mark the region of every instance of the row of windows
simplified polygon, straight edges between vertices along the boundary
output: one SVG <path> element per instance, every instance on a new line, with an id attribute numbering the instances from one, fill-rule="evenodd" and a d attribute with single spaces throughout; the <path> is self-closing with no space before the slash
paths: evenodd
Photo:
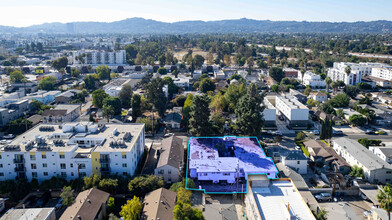
<path id="1" fill-rule="evenodd" d="M 86 165 L 84 164 L 79 164 L 79 169 L 85 169 L 86 167 Z M 65 163 L 61 163 L 60 165 L 61 169 L 66 169 L 66 165 Z M 37 169 L 37 165 L 34 163 L 31 164 L 31 169 Z M 44 168 L 48 167 L 47 166 L 47 163 L 43 163 L 42 166 Z M 74 166 L 71 162 L 70 167 L 71 168 L 75 167 Z M 3 164 L 0 164 L 0 168 L 3 168 Z M 57 164 L 53 163 L 54 166 Z M 123 166 L 124 168 L 124 163 Z"/>

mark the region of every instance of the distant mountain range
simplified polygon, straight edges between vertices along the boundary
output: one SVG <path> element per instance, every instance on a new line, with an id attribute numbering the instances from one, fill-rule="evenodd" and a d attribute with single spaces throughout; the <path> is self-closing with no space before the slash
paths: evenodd
<path id="1" fill-rule="evenodd" d="M 139 18 L 130 18 L 124 20 L 112 22 L 97 22 L 47 23 L 20 28 L 7 26 L 0 26 L 0 33 L 41 33 L 64 34 L 68 33 L 83 34 L 118 33 L 141 34 L 173 34 L 196 33 L 392 33 L 392 21 L 378 20 L 380 21 L 356 22 L 334 22 L 280 21 L 242 19 L 211 21 L 183 21 L 171 23 L 157 21 L 149 19 Z"/>

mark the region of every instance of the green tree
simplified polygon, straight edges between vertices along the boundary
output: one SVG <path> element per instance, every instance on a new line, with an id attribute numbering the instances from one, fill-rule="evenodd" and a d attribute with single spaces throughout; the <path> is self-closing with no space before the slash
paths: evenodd
<path id="1" fill-rule="evenodd" d="M 325 140 L 326 139 L 331 139 L 333 135 L 333 122 L 331 118 L 327 116 L 325 120 L 321 120 L 320 138 L 321 139 Z"/>
<path id="2" fill-rule="evenodd" d="M 305 140 L 306 136 L 304 132 L 298 132 L 296 136 L 296 141 L 298 141 Z"/>
<path id="3" fill-rule="evenodd" d="M 111 97 L 109 96 L 105 98 L 103 102 L 103 106 L 106 107 L 110 106 L 113 107 L 114 110 L 114 114 L 117 115 L 121 114 L 121 102 L 119 97 Z"/>
<path id="4" fill-rule="evenodd" d="M 141 96 L 138 94 L 134 94 L 132 98 L 131 104 L 132 110 L 132 121 L 135 122 L 138 117 L 142 114 L 141 109 Z"/>
<path id="5" fill-rule="evenodd" d="M 138 176 L 134 178 L 129 182 L 128 187 L 129 190 L 131 194 L 142 197 L 147 193 L 157 189 L 163 187 L 164 184 L 163 179 L 154 175 L 149 175 L 145 176 Z"/>
<path id="6" fill-rule="evenodd" d="M 93 103 L 96 107 L 101 108 L 103 107 L 105 98 L 109 97 L 109 95 L 105 93 L 105 91 L 101 89 L 97 89 L 99 90 L 96 90 L 92 93 Z"/>
<path id="7" fill-rule="evenodd" d="M 193 58 L 193 62 L 196 68 L 199 69 L 201 68 L 204 63 L 204 59 L 205 60 L 203 56 L 199 55 L 195 55 Z"/>
<path id="8" fill-rule="evenodd" d="M 79 69 L 73 68 L 71 70 L 71 76 L 77 78 L 80 76 L 81 72 Z"/>
<path id="9" fill-rule="evenodd" d="M 339 86 L 339 83 L 335 81 L 331 83 L 331 87 L 333 90 L 333 92 L 335 95 Z"/>
<path id="10" fill-rule="evenodd" d="M 93 174 L 89 177 L 87 177 L 87 176 L 83 178 L 84 184 L 84 189 L 95 188 L 97 188 L 99 184 L 99 183 L 101 180 L 101 176 L 97 174 Z"/>
<path id="11" fill-rule="evenodd" d="M 220 91 L 219 93 L 214 96 L 210 104 L 210 106 L 212 110 L 219 113 L 220 114 L 225 111 L 227 111 L 229 104 L 228 106 L 228 102 L 225 97 Z"/>
<path id="12" fill-rule="evenodd" d="M 358 87 L 354 86 L 347 86 L 345 90 L 345 92 L 349 97 L 354 98 L 359 94 L 360 90 Z"/>
<path id="13" fill-rule="evenodd" d="M 308 99 L 306 104 L 313 107 L 316 107 L 320 105 L 320 102 L 312 99 Z"/>
<path id="14" fill-rule="evenodd" d="M 275 81 L 280 82 L 284 77 L 284 73 L 282 69 L 283 68 L 277 67 L 271 67 L 269 71 L 269 76 L 275 80 Z"/>
<path id="15" fill-rule="evenodd" d="M 119 98 L 121 102 L 121 104 L 123 108 L 127 108 L 131 107 L 131 102 L 132 98 L 133 90 L 131 85 L 124 85 L 121 89 L 118 95 Z"/>
<path id="16" fill-rule="evenodd" d="M 224 133 L 225 119 L 222 115 L 221 112 L 214 112 L 211 116 L 212 126 L 212 130 L 213 130 L 215 134 L 219 135 L 223 135 Z"/>
<path id="17" fill-rule="evenodd" d="M 136 123 L 143 123 L 145 124 L 145 128 L 146 132 L 148 132 L 157 131 L 158 127 L 158 122 L 155 118 L 154 121 L 155 122 L 153 122 L 151 117 L 140 117 L 134 120 L 136 120 Z M 153 128 L 154 125 L 154 130 Z"/>
<path id="18" fill-rule="evenodd" d="M 329 88 L 332 82 L 331 78 L 327 76 L 325 79 L 326 86 L 326 90 L 329 97 Z"/>
<path id="19" fill-rule="evenodd" d="M 319 209 L 318 213 L 313 212 L 315 213 L 314 214 L 317 220 L 326 220 L 328 215 L 328 211 L 324 210 L 326 209 L 320 208 L 322 209 Z"/>
<path id="20" fill-rule="evenodd" d="M 122 206 L 121 207 L 120 216 L 125 220 L 138 220 L 139 218 L 142 207 L 142 206 L 138 197 L 134 196 L 132 200 L 127 200 L 127 203 Z"/>
<path id="21" fill-rule="evenodd" d="M 350 175 L 354 177 L 362 177 L 363 179 L 364 175 L 364 172 L 362 168 L 357 166 L 358 165 L 355 165 L 351 167 L 351 170 Z"/>
<path id="22" fill-rule="evenodd" d="M 39 81 L 38 85 L 39 89 L 44 90 L 54 90 L 57 82 L 57 79 L 53 76 L 48 76 L 44 78 Z"/>
<path id="23" fill-rule="evenodd" d="M 32 122 L 27 119 L 19 118 L 17 119 L 12 121 L 8 123 L 8 127 L 7 132 L 13 134 L 20 134 L 24 132 L 32 127 Z"/>
<path id="24" fill-rule="evenodd" d="M 166 75 L 167 73 L 167 69 L 163 67 L 161 67 L 156 71 L 161 75 Z"/>
<path id="25" fill-rule="evenodd" d="M 113 106 L 109 106 L 111 105 L 107 106 L 104 106 L 102 112 L 103 118 L 104 116 L 107 120 L 108 123 L 110 119 L 110 118 L 115 115 L 115 108 L 114 110 Z"/>
<path id="26" fill-rule="evenodd" d="M 189 123 L 191 108 L 193 101 L 193 96 L 192 94 L 188 94 L 183 106 L 183 113 L 182 124 L 184 124 L 187 129 L 189 127 Z"/>
<path id="27" fill-rule="evenodd" d="M 343 109 L 340 109 L 336 110 L 336 116 L 340 118 L 342 118 L 344 116 L 344 112 Z"/>
<path id="28" fill-rule="evenodd" d="M 114 197 L 109 197 L 107 209 L 107 213 L 114 213 L 115 209 L 115 201 Z"/>
<path id="29" fill-rule="evenodd" d="M 166 57 L 163 53 L 162 55 L 158 57 L 159 64 L 162 68 L 166 63 Z"/>
<path id="30" fill-rule="evenodd" d="M 67 57 L 62 57 L 58 59 L 53 61 L 52 63 L 52 67 L 59 71 L 62 69 L 65 69 L 63 68 L 67 67 L 68 63 L 68 61 Z"/>
<path id="31" fill-rule="evenodd" d="M 99 86 L 100 82 L 97 74 L 89 74 L 84 77 L 85 88 L 90 90 L 94 90 L 95 89 Z"/>
<path id="32" fill-rule="evenodd" d="M 329 103 L 334 107 L 338 108 L 343 107 L 347 107 L 349 106 L 350 98 L 345 94 L 340 94 L 336 95 L 333 99 L 331 99 Z"/>
<path id="33" fill-rule="evenodd" d="M 259 135 L 260 131 L 264 124 L 264 119 L 263 121 L 262 113 L 265 107 L 261 107 L 261 102 L 263 98 L 258 92 L 257 85 L 252 83 L 248 88 L 247 94 L 240 99 L 235 110 L 237 118 L 236 124 L 237 128 L 241 133 L 246 135 L 255 136 Z"/>
<path id="34" fill-rule="evenodd" d="M 125 52 L 126 50 L 127 60 L 131 59 L 135 59 L 138 53 L 137 47 L 134 45 L 128 44 L 130 45 L 126 45 L 124 48 Z"/>
<path id="35" fill-rule="evenodd" d="M 307 86 L 304 91 L 304 95 L 306 96 L 310 96 L 309 95 L 312 90 L 310 86 Z"/>
<path id="36" fill-rule="evenodd" d="M 20 72 L 22 71 L 16 70 L 12 72 L 11 71 L 9 78 L 10 76 L 10 83 L 21 83 L 25 80 L 26 80 L 25 76 Z"/>
<path id="37" fill-rule="evenodd" d="M 61 194 L 60 195 L 61 198 L 63 199 L 62 204 L 65 206 L 69 206 L 73 204 L 74 203 L 74 199 L 73 192 L 74 192 L 70 186 L 64 186 Z"/>
<path id="38" fill-rule="evenodd" d="M 179 203 L 175 205 L 173 212 L 174 216 L 174 220 L 188 220 L 186 219 L 193 220 L 203 220 L 205 219 L 201 211 L 195 208 L 192 208 L 190 204 L 180 203 Z"/>
<path id="39" fill-rule="evenodd" d="M 274 84 L 274 85 L 271 86 L 271 91 L 274 92 L 278 93 L 279 91 L 279 85 Z"/>
<path id="40" fill-rule="evenodd" d="M 118 186 L 118 181 L 117 179 L 105 178 L 107 179 L 102 179 L 99 183 L 98 188 L 106 192 L 113 194 L 115 193 L 116 189 Z"/>
<path id="41" fill-rule="evenodd" d="M 354 114 L 349 117 L 349 121 L 353 126 L 360 127 L 365 125 L 367 121 L 366 118 L 359 114 Z"/>
<path id="42" fill-rule="evenodd" d="M 387 212 L 388 218 L 389 220 L 391 219 L 390 214 L 392 210 L 392 188 L 390 184 L 386 184 L 386 185 L 381 187 L 381 189 L 378 189 L 377 200 L 379 203 L 381 208 L 382 208 Z"/>
<path id="43" fill-rule="evenodd" d="M 233 113 L 235 112 L 236 106 L 242 96 L 243 97 L 246 93 L 246 88 L 245 84 L 235 85 L 237 84 L 230 84 L 224 95 L 225 100 L 228 102 L 228 112 Z"/>
<path id="44" fill-rule="evenodd" d="M 160 116 L 163 116 L 166 110 L 167 100 L 167 99 L 163 90 L 164 85 L 164 81 L 160 78 L 155 78 L 149 82 L 147 85 L 147 97 L 148 99 L 155 107 L 157 109 Z"/>
<path id="45" fill-rule="evenodd" d="M 96 68 L 96 71 L 98 75 L 99 79 L 104 80 L 110 80 L 110 70 L 108 66 L 106 65 L 101 65 Z"/>
<path id="46" fill-rule="evenodd" d="M 214 82 L 210 79 L 209 78 L 205 78 L 203 79 L 202 79 L 199 85 L 199 91 L 204 92 L 202 93 L 207 93 L 209 91 L 214 91 L 216 87 Z"/>
<path id="47" fill-rule="evenodd" d="M 205 94 L 202 95 L 194 96 L 192 104 L 190 108 L 190 115 L 189 124 L 190 132 L 192 135 L 201 136 L 206 136 L 210 134 L 211 128 L 211 124 L 209 120 L 210 116 L 210 112 L 209 107 L 210 100 L 208 96 Z"/>
<path id="48" fill-rule="evenodd" d="M 192 192 L 189 190 L 184 189 L 186 188 L 180 188 L 177 192 L 177 203 L 179 202 L 189 204 L 191 204 L 191 198 Z"/>

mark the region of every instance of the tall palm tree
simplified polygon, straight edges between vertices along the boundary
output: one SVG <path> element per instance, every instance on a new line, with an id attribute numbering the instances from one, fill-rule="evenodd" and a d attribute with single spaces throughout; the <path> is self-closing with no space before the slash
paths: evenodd
<path id="1" fill-rule="evenodd" d="M 339 83 L 336 81 L 335 81 L 331 83 L 331 86 L 333 90 L 333 94 L 336 94 L 336 91 L 339 86 Z"/>
<path id="2" fill-rule="evenodd" d="M 348 65 L 345 69 L 346 76 L 347 78 L 347 82 L 345 82 L 346 84 L 346 89 L 347 89 L 349 82 L 348 78 L 349 78 L 350 73 L 351 75 L 351 67 L 349 66 Z"/>
<path id="3" fill-rule="evenodd" d="M 382 208 L 386 211 L 388 215 L 388 219 L 390 220 L 390 214 L 392 210 L 392 189 L 390 184 L 388 184 L 379 189 L 378 192 L 377 196 L 377 200 L 380 204 L 381 209 Z"/>
<path id="4" fill-rule="evenodd" d="M 327 76 L 325 79 L 326 87 L 327 94 L 329 97 L 329 87 L 332 82 L 331 78 Z"/>

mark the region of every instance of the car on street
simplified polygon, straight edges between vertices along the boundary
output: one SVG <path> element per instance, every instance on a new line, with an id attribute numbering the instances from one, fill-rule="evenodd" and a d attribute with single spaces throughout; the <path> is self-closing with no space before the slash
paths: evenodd
<path id="1" fill-rule="evenodd" d="M 363 212 L 363 216 L 367 219 L 368 217 L 372 212 L 369 210 Z"/>
<path id="2" fill-rule="evenodd" d="M 374 134 L 375 132 L 373 130 L 369 129 L 368 128 L 365 132 L 365 134 Z"/>
<path id="3" fill-rule="evenodd" d="M 339 130 L 333 130 L 333 134 L 336 135 L 343 135 L 343 131 Z"/>
<path id="4" fill-rule="evenodd" d="M 332 197 L 330 193 L 321 193 L 317 195 L 315 195 L 316 200 L 319 201 L 331 201 L 332 199 Z"/>

